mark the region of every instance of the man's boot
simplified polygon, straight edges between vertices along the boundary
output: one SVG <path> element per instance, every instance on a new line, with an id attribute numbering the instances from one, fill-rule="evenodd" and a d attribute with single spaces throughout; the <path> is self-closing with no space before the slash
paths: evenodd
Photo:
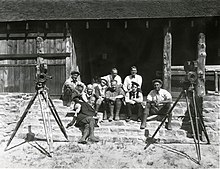
<path id="1" fill-rule="evenodd" d="M 86 124 L 83 131 L 82 132 L 82 136 L 78 142 L 78 143 L 82 144 L 86 144 L 88 142 L 86 140 L 89 135 L 90 132 L 89 129 L 90 131 L 89 124 Z"/>
<path id="2" fill-rule="evenodd" d="M 168 117 L 167 130 L 172 130 L 171 123 L 172 117 L 172 113 L 170 113 L 170 115 Z"/>
<path id="3" fill-rule="evenodd" d="M 122 102 L 121 101 L 120 99 L 116 99 L 115 106 L 116 104 L 116 112 L 115 117 L 115 121 L 119 121 L 120 119 L 119 115 L 121 107 Z"/>
<path id="4" fill-rule="evenodd" d="M 114 105 L 112 105 L 111 103 L 109 104 L 110 114 L 109 121 L 111 122 L 113 119 L 114 109 Z"/>
<path id="5" fill-rule="evenodd" d="M 143 114 L 141 121 L 140 129 L 145 129 L 146 125 L 146 121 L 149 114 L 149 108 L 146 106 L 144 111 Z"/>
<path id="6" fill-rule="evenodd" d="M 89 138 L 88 139 L 93 142 L 99 142 L 99 138 L 94 136 L 94 132 L 95 120 L 93 119 L 91 119 L 89 125 Z"/>
<path id="7" fill-rule="evenodd" d="M 146 121 L 148 116 L 147 114 L 143 114 L 143 116 L 141 120 L 140 130 L 141 129 L 145 129 L 146 125 Z"/>

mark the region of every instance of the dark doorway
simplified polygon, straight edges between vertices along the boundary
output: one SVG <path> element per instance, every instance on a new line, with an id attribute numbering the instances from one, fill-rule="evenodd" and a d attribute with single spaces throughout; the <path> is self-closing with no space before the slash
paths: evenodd
<path id="1" fill-rule="evenodd" d="M 138 73 L 143 77 L 143 84 L 142 89 L 145 95 L 149 92 L 152 87 L 151 82 L 156 76 L 156 71 L 162 71 L 163 41 L 163 28 L 158 21 L 151 22 L 151 25 L 146 29 L 145 24 L 138 21 L 129 21 L 126 29 L 124 25 L 124 21 L 117 21 L 111 22 L 110 28 L 105 28 L 102 24 L 107 23 L 103 21 L 103 22 L 96 23 L 100 25 L 95 27 L 91 26 L 89 29 L 79 30 L 77 37 L 80 39 L 75 41 L 81 44 L 76 44 L 76 46 L 80 46 L 80 51 L 76 47 L 76 52 L 78 56 L 80 55 L 81 64 L 80 68 L 82 73 L 82 81 L 86 83 L 86 84 L 91 83 L 92 79 L 96 76 L 100 77 L 106 75 L 110 72 L 111 68 L 116 67 L 118 70 L 119 74 L 122 78 L 122 80 L 130 73 L 129 71 L 131 66 L 136 65 L 138 69 Z"/>

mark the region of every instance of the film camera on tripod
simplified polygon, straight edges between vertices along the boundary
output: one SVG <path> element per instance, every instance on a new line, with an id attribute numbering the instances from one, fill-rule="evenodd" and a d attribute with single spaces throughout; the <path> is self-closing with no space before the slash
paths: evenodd
<path id="1" fill-rule="evenodd" d="M 43 58 L 39 58 L 41 57 L 37 58 L 36 73 L 36 85 L 35 89 L 38 90 L 45 87 L 46 83 L 48 79 L 52 79 L 52 76 L 48 75 L 47 72 L 48 68 L 46 63 L 44 62 Z"/>
<path id="2" fill-rule="evenodd" d="M 46 137 L 47 143 L 49 147 L 49 156 L 51 156 L 50 152 L 51 153 L 53 153 L 53 144 L 52 131 L 52 127 L 50 117 L 51 113 L 52 114 L 61 131 L 66 139 L 68 140 L 68 137 L 65 130 L 57 111 L 49 95 L 48 90 L 49 90 L 46 86 L 46 82 L 47 80 L 52 78 L 51 76 L 47 75 L 47 64 L 45 63 L 43 58 L 39 57 L 37 58 L 36 73 L 36 87 L 35 85 L 36 92 L 34 96 L 32 97 L 27 106 L 19 121 L 18 121 L 16 126 L 6 146 L 5 150 L 7 150 L 7 149 L 22 123 L 36 99 L 38 98 L 39 103 L 40 107 L 40 111 L 42 115 L 44 128 Z M 34 141 L 34 135 L 33 133 L 29 133 L 28 132 L 26 141 Z M 45 102 L 45 106 L 43 106 L 43 102 Z M 47 111 L 47 107 L 48 109 L 50 111 Z"/>
<path id="3" fill-rule="evenodd" d="M 203 119 L 202 114 L 202 105 L 199 105 L 198 102 L 202 102 L 202 98 L 201 97 L 197 97 L 196 93 L 196 89 L 195 87 L 197 84 L 200 77 L 197 72 L 198 72 L 198 62 L 196 61 L 186 61 L 184 65 L 184 71 L 186 72 L 184 80 L 182 83 L 183 87 L 181 92 L 178 97 L 169 110 L 166 115 L 162 120 L 162 121 L 152 136 L 153 137 L 147 137 L 146 139 L 146 143 L 145 150 L 151 144 L 157 142 L 157 139 L 153 138 L 155 137 L 157 133 L 165 122 L 168 117 L 172 112 L 174 108 L 183 95 L 184 96 L 186 103 L 187 109 L 187 113 L 188 111 L 191 126 L 193 139 L 195 144 L 196 151 L 198 158 L 198 164 L 200 164 L 201 158 L 200 146 L 200 142 L 201 136 L 203 131 L 207 140 L 207 143 L 210 144 L 210 142 L 208 136 Z"/>

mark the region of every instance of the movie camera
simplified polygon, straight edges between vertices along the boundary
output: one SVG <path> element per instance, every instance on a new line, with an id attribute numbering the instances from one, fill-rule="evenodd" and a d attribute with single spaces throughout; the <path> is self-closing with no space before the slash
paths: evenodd
<path id="1" fill-rule="evenodd" d="M 198 76 L 197 75 L 197 71 L 198 65 L 197 61 L 186 61 L 184 64 L 184 69 L 186 73 L 185 80 L 186 82 L 190 82 L 191 84 L 195 84 L 197 80 Z"/>
<path id="2" fill-rule="evenodd" d="M 38 58 L 36 68 L 36 90 L 38 90 L 45 87 L 46 82 L 48 79 L 52 79 L 52 76 L 48 75 L 47 72 L 48 68 L 46 63 L 44 62 L 43 58 Z"/>
<path id="3" fill-rule="evenodd" d="M 147 140 L 146 138 L 146 143 L 145 150 L 151 144 L 156 142 L 158 141 L 154 138 L 168 117 L 172 112 L 179 100 L 183 97 L 185 98 L 187 109 L 187 113 L 188 111 L 191 126 L 193 139 L 195 144 L 196 152 L 198 157 L 198 161 L 195 161 L 199 164 L 200 164 L 201 158 L 200 141 L 202 132 L 203 132 L 206 138 L 207 142 L 207 144 L 210 144 L 210 142 L 205 126 L 203 119 L 202 114 L 199 110 L 201 110 L 201 107 L 199 107 L 198 102 L 199 98 L 197 97 L 196 96 L 196 90 L 195 86 L 197 83 L 199 77 L 200 79 L 200 73 L 198 77 L 197 69 L 198 71 L 198 62 L 196 61 L 186 61 L 184 64 L 184 70 L 186 73 L 185 78 L 183 83 L 183 87 L 181 92 L 172 106 L 169 110 L 166 115 L 162 120 L 162 121 L 155 131 L 151 137 L 148 137 L 148 134 L 146 134 Z"/>
<path id="4" fill-rule="evenodd" d="M 37 98 L 38 98 L 40 109 L 43 119 L 43 123 L 46 137 L 47 143 L 49 147 L 49 152 L 48 152 L 40 146 L 39 146 L 47 155 L 51 157 L 51 153 L 53 153 L 53 144 L 52 131 L 52 127 L 50 117 L 51 113 L 52 114 L 60 129 L 66 139 L 68 140 L 68 137 L 57 111 L 50 97 L 48 92 L 49 90 L 50 89 L 46 87 L 46 82 L 47 80 L 52 78 L 51 76 L 47 75 L 47 64 L 45 63 L 43 58 L 39 57 L 37 58 L 36 73 L 36 87 L 35 85 L 36 92 L 29 102 L 24 112 L 17 123 L 17 124 L 6 146 L 5 151 L 6 151 L 11 142 L 25 118 L 30 111 L 29 111 L 31 107 L 34 103 Z M 34 134 L 30 132 L 27 134 L 27 138 L 26 141 L 35 141 Z M 51 111 L 46 111 L 49 110 Z"/>

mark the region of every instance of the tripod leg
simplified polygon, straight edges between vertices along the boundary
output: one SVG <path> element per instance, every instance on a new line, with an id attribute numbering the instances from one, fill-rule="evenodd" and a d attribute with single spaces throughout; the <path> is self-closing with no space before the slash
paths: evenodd
<path id="1" fill-rule="evenodd" d="M 35 100 L 38 94 L 37 92 L 31 99 L 24 112 L 17 124 L 14 130 L 14 131 L 11 136 L 6 146 L 6 149 L 8 147 L 15 135 L 21 124 L 26 116 L 28 112 Z"/>
<path id="2" fill-rule="evenodd" d="M 210 144 L 210 141 L 208 136 L 207 131 L 205 127 L 205 126 L 201 112 L 200 111 L 198 112 L 199 118 L 199 123 L 203 132 L 204 132 L 207 142 L 207 144 Z M 196 101 L 196 106 L 199 107 L 197 103 Z"/>
<path id="3" fill-rule="evenodd" d="M 51 143 L 52 137 L 50 137 L 52 133 L 53 132 L 48 130 L 51 128 L 51 124 L 49 123 L 48 118 L 49 118 L 47 112 L 43 111 L 44 109 L 43 110 L 43 105 L 39 94 L 38 97 L 40 107 L 43 120 L 43 123 L 46 137 L 47 143 L 49 147 L 49 152 L 51 152 L 52 146 L 52 141 Z"/>
<path id="4" fill-rule="evenodd" d="M 195 130 L 193 121 L 191 112 L 189 102 L 189 98 L 188 98 L 186 90 L 184 90 L 185 94 L 186 103 L 187 105 L 187 109 L 189 114 L 191 126 L 192 127 L 193 137 L 195 145 L 198 158 L 199 158 L 199 152 L 197 143 L 195 134 Z"/>
<path id="5" fill-rule="evenodd" d="M 67 140 L 68 140 L 68 136 L 67 135 L 64 127 L 62 123 L 60 118 L 59 117 L 54 105 L 53 104 L 52 99 L 51 101 L 50 97 L 48 97 L 49 101 L 50 105 L 49 103 L 49 107 L 51 111 L 51 112 L 53 115 L 56 121 L 59 126 L 60 129 L 64 135 Z M 46 99 L 46 98 L 44 94 L 45 93 L 41 93 L 44 99 L 45 101 Z"/>
<path id="6" fill-rule="evenodd" d="M 197 108 L 195 100 L 195 92 L 193 89 L 192 93 L 193 91 L 193 105 L 195 113 L 195 118 L 196 128 L 197 136 L 198 150 L 198 156 L 199 164 L 201 159 L 200 144 L 200 134 L 198 122 L 199 118 L 198 115 Z"/>

